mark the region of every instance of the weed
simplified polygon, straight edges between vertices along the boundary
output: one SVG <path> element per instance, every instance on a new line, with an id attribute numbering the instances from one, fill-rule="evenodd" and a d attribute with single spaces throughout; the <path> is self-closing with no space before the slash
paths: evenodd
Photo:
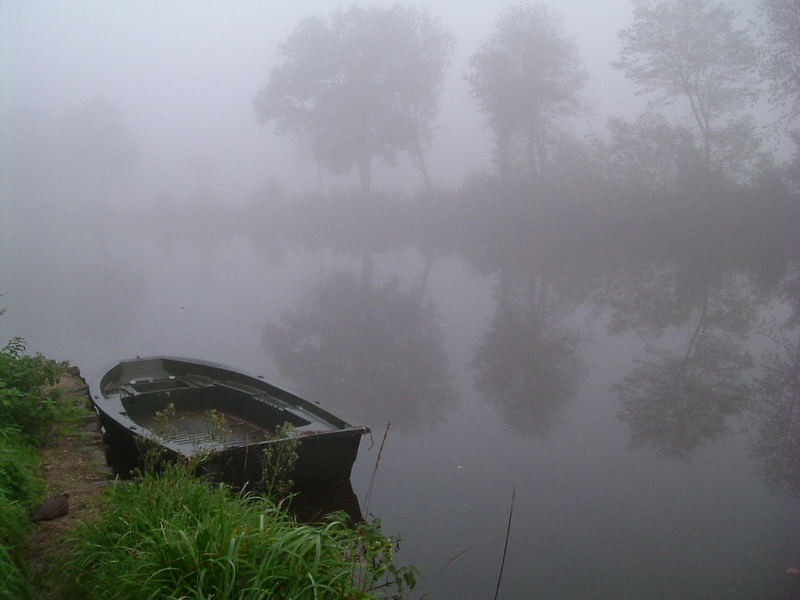
<path id="1" fill-rule="evenodd" d="M 205 426 L 202 431 L 194 432 L 198 434 L 191 436 L 197 441 L 189 459 L 189 463 L 193 472 L 199 472 L 201 466 L 209 462 L 216 456 L 225 449 L 225 444 L 229 437 L 231 432 L 230 428 L 224 414 L 220 413 L 215 409 L 210 409 L 205 413 L 206 419 Z"/>
<path id="2" fill-rule="evenodd" d="M 153 426 L 142 436 L 136 436 L 135 442 L 140 460 L 139 473 L 154 473 L 162 469 L 167 461 L 183 463 L 191 473 L 202 473 L 206 465 L 225 448 L 225 443 L 230 434 L 230 429 L 224 415 L 215 409 L 206 410 L 206 425 L 191 432 L 189 436 L 192 441 L 192 450 L 187 457 L 170 455 L 165 444 L 181 433 L 180 427 L 176 425 L 179 416 L 174 403 L 169 403 L 163 409 L 156 411 Z M 206 473 L 212 476 L 213 468 Z"/>
<path id="3" fill-rule="evenodd" d="M 225 415 L 219 412 L 215 409 L 211 409 L 206 412 L 206 414 L 208 425 L 208 437 L 212 444 L 220 445 L 223 444 L 230 434 L 231 430 L 225 418 Z"/>
<path id="4" fill-rule="evenodd" d="M 173 403 L 169 403 L 166 407 L 156 412 L 152 430 L 146 432 L 145 436 L 138 436 L 134 439 L 141 462 L 141 467 L 145 473 L 154 472 L 160 468 L 166 457 L 167 450 L 163 444 L 164 440 L 168 439 L 175 434 L 175 428 L 172 423 L 176 414 L 176 409 Z"/>
<path id="5" fill-rule="evenodd" d="M 17 426 L 23 433 L 35 440 L 40 440 L 49 429 L 59 413 L 58 393 L 50 387 L 57 382 L 64 366 L 38 355 L 32 356 L 25 355 L 25 342 L 20 338 L 13 338 L 0 351 L 0 423 Z"/>
<path id="6" fill-rule="evenodd" d="M 286 422 L 276 428 L 274 435 L 270 436 L 270 442 L 265 447 L 262 453 L 262 480 L 259 487 L 263 490 L 266 495 L 274 499 L 280 499 L 286 497 L 294 484 L 291 476 L 299 457 L 297 450 L 301 441 L 295 427 Z"/>

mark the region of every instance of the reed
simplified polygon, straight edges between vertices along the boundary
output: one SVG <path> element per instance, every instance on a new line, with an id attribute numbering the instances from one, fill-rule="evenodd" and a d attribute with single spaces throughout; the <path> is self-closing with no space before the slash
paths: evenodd
<path id="1" fill-rule="evenodd" d="M 366 492 L 364 504 L 365 504 L 364 511 L 367 515 L 369 512 L 369 508 L 375 480 L 388 434 L 391 427 L 391 419 L 386 424 L 373 469 L 368 486 L 367 492 Z"/>
<path id="2" fill-rule="evenodd" d="M 512 494 L 508 518 L 502 557 L 494 596 L 494 600 L 498 598 L 506 559 L 511 529 L 512 520 L 516 494 L 516 487 L 513 487 Z"/>

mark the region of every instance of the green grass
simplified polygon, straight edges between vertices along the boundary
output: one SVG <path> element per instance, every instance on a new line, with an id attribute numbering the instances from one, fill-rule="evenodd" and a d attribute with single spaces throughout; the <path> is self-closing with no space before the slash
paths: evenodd
<path id="1" fill-rule="evenodd" d="M 102 517 L 96 522 L 82 525 L 75 540 L 73 552 L 59 569 L 65 598 L 222 600 L 289 599 L 352 599 L 377 597 L 366 589 L 381 587 L 387 578 L 401 593 L 413 585 L 413 570 L 395 567 L 391 559 L 396 540 L 384 537 L 374 525 L 351 529 L 344 516 L 334 517 L 324 524 L 298 524 L 273 502 L 258 496 L 237 496 L 222 484 L 214 485 L 191 476 L 184 465 L 168 465 L 160 474 L 148 473 L 135 480 L 117 483 L 109 488 Z"/>
<path id="2" fill-rule="evenodd" d="M 58 394 L 50 388 L 58 379 L 61 369 L 60 365 L 39 355 L 31 356 L 25 354 L 25 344 L 20 338 L 14 338 L 0 350 L 0 600 L 10 599 L 19 600 L 32 597 L 32 590 L 27 577 L 22 540 L 31 523 L 29 515 L 31 508 L 41 500 L 45 486 L 39 474 L 39 453 L 36 447 L 57 420 L 69 411 L 58 400 Z"/>
<path id="3" fill-rule="evenodd" d="M 33 597 L 33 591 L 25 572 L 20 568 L 15 558 L 7 547 L 0 545 L 0 599 L 5 600 L 22 600 Z"/>
<path id="4" fill-rule="evenodd" d="M 25 354 L 25 343 L 19 338 L 13 338 L 0 351 L 0 424 L 14 426 L 33 441 L 41 441 L 59 415 L 58 393 L 50 387 L 57 382 L 62 369 L 61 365 L 40 355 L 30 356 Z"/>

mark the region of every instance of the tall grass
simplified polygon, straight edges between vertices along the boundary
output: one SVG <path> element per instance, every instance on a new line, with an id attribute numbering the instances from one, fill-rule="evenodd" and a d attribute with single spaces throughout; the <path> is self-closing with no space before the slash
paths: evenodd
<path id="1" fill-rule="evenodd" d="M 44 486 L 38 472 L 39 458 L 35 443 L 40 442 L 60 413 L 57 395 L 51 387 L 58 379 L 61 366 L 39 355 L 29 356 L 25 354 L 25 344 L 20 338 L 14 338 L 0 349 L 0 600 L 10 599 L 19 600 L 31 597 L 32 591 L 27 577 L 21 542 L 30 523 L 29 511 L 41 498 Z"/>
<path id="2" fill-rule="evenodd" d="M 33 590 L 29 580 L 25 573 L 20 567 L 11 552 L 7 547 L 0 545 L 0 599 L 5 600 L 24 600 L 29 598 L 33 598 Z"/>
<path id="3" fill-rule="evenodd" d="M 322 524 L 300 525 L 278 506 L 263 497 L 234 495 L 228 487 L 193 478 L 185 465 L 167 465 L 160 473 L 145 473 L 140 479 L 117 483 L 108 490 L 106 509 L 97 522 L 84 524 L 77 534 L 72 555 L 59 568 L 65 598 L 226 600 L 287 599 L 356 599 L 376 597 L 369 588 L 382 588 L 384 577 L 401 594 L 413 584 L 413 571 L 393 566 L 392 551 L 395 541 L 372 527 L 353 529 L 342 515 Z"/>
<path id="4" fill-rule="evenodd" d="M 38 455 L 28 440 L 17 430 L 10 427 L 0 427 L 0 599 L 19 600 L 30 595 L 21 542 L 30 523 L 29 508 L 41 498 L 43 487 L 42 480 L 35 474 L 39 463 Z"/>

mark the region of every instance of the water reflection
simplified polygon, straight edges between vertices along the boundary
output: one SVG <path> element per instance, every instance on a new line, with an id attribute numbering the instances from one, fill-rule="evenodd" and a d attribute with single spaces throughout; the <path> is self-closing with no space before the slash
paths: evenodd
<path id="1" fill-rule="evenodd" d="M 35 240 L 26 243 L 17 267 L 3 283 L 8 286 L 8 299 L 17 318 L 25 320 L 30 314 L 30 326 L 46 340 L 55 331 L 67 331 L 70 338 L 105 345 L 125 339 L 135 329 L 145 297 L 145 271 L 135 258 L 120 251 L 109 241 L 95 235 L 90 242 L 80 238 L 60 244 L 52 240 L 46 253 Z"/>
<path id="2" fill-rule="evenodd" d="M 321 521 L 333 512 L 344 512 L 353 523 L 363 522 L 363 517 L 358 499 L 352 488 L 351 481 L 348 479 L 316 486 L 307 487 L 294 492 L 289 501 L 289 507 L 296 519 L 307 523 Z"/>
<path id="3" fill-rule="evenodd" d="M 662 349 L 652 349 L 648 352 L 652 358 L 637 361 L 638 365 L 622 382 L 612 387 L 620 399 L 619 418 L 630 426 L 631 446 L 650 448 L 659 454 L 680 459 L 687 459 L 702 445 L 719 439 L 727 433 L 726 419 L 744 410 L 749 396 L 749 386 L 742 379 L 741 372 L 752 367 L 752 360 L 732 340 L 706 332 L 689 340 L 685 354 L 681 356 Z"/>
<path id="4" fill-rule="evenodd" d="M 503 273 L 495 290 L 496 310 L 487 331 L 476 348 L 471 366 L 474 370 L 476 384 L 488 401 L 498 412 L 510 430 L 520 434 L 544 435 L 557 423 L 565 407 L 574 396 L 583 370 L 579 352 L 581 335 L 560 323 L 559 319 L 563 310 L 559 297 L 553 285 L 544 276 L 532 277 L 525 283 L 513 280 L 507 273 Z"/>
<path id="5" fill-rule="evenodd" d="M 90 338 L 94 341 L 108 344 L 125 337 L 134 330 L 144 298 L 144 285 L 145 279 L 141 269 L 130 260 L 120 256 L 114 260 L 105 255 L 106 262 L 102 264 L 92 264 L 93 261 L 85 261 L 72 273 L 67 275 L 80 283 L 79 287 L 67 287 L 73 291 L 79 291 L 82 298 L 72 298 L 67 304 L 69 312 L 67 317 L 81 334 Z"/>
<path id="6" fill-rule="evenodd" d="M 649 447 L 658 454 L 685 460 L 704 444 L 718 440 L 727 433 L 726 420 L 746 408 L 751 392 L 747 377 L 755 363 L 741 345 L 754 324 L 759 297 L 740 273 L 727 271 L 708 245 L 704 244 L 704 252 L 686 263 L 657 263 L 616 276 L 609 298 L 612 309 L 611 327 L 614 332 L 633 330 L 648 341 L 647 357 L 636 360 L 637 366 L 619 383 L 611 387 L 621 401 L 618 417 L 630 426 L 630 440 L 633 447 Z M 680 340 L 677 344 L 662 340 L 675 336 Z M 646 285 L 634 285 L 635 280 Z"/>
<path id="7" fill-rule="evenodd" d="M 426 427 L 443 419 L 456 397 L 449 374 L 447 360 L 434 307 L 425 290 L 431 260 L 424 267 L 418 283 L 409 291 L 402 291 L 396 279 L 382 284 L 374 281 L 372 258 L 365 256 L 359 276 L 347 271 L 337 271 L 322 282 L 308 297 L 304 305 L 283 314 L 279 324 L 270 323 L 264 327 L 263 346 L 276 361 L 283 375 L 295 383 L 309 398 L 324 400 L 326 405 L 340 408 L 358 422 L 379 426 L 388 419 L 401 430 L 412 430 Z"/>
<path id="8" fill-rule="evenodd" d="M 755 445 L 755 453 L 761 461 L 763 475 L 768 482 L 776 488 L 785 490 L 796 495 L 800 495 L 800 335 L 797 330 L 800 325 L 800 273 L 786 284 L 787 298 L 793 308 L 793 313 L 783 326 L 777 350 L 765 355 L 763 374 L 756 383 L 759 420 L 759 435 Z"/>

